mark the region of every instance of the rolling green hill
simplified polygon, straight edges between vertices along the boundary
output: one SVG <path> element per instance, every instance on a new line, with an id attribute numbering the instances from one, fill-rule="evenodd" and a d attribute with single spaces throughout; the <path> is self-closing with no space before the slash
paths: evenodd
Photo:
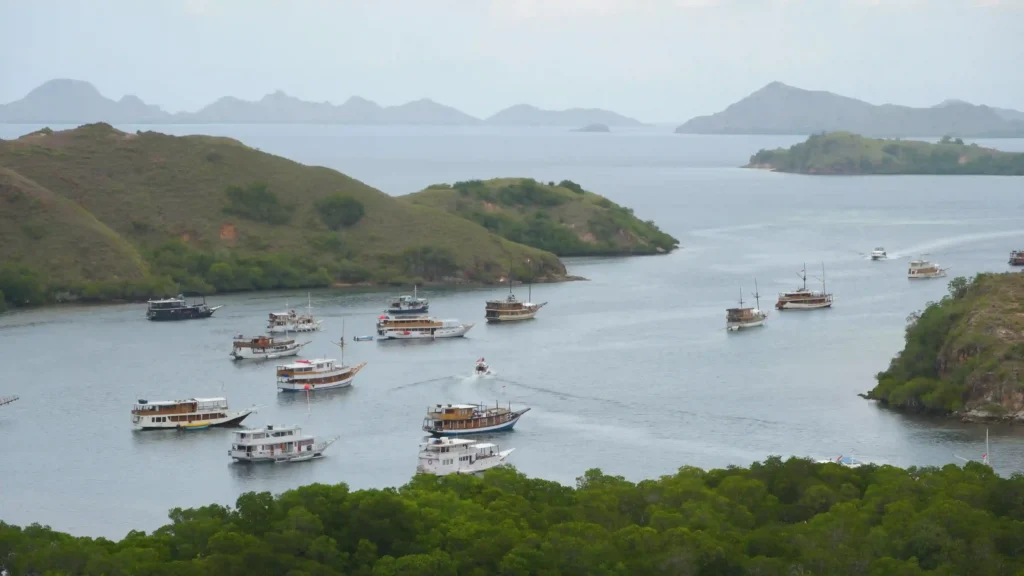
<path id="1" fill-rule="evenodd" d="M 200 136 L 177 137 L 151 132 L 128 134 L 99 123 L 60 132 L 45 130 L 0 143 L 0 241 L 4 270 L 0 271 L 0 288 L 13 303 L 37 302 L 60 289 L 87 299 L 102 300 L 190 290 L 206 292 L 316 286 L 336 283 L 491 282 L 507 274 L 511 262 L 518 277 L 555 280 L 564 276 L 566 270 L 555 255 L 505 240 L 472 223 L 442 211 L 398 200 L 331 169 L 307 166 L 253 149 L 231 139 Z M 27 275 L 40 279 L 46 293 L 23 299 L 10 295 L 2 279 Z"/>
<path id="2" fill-rule="evenodd" d="M 647 254 L 667 253 L 678 247 L 678 240 L 663 232 L 651 221 L 645 222 L 635 217 L 631 209 L 622 207 L 599 195 L 586 191 L 576 183 L 565 180 L 558 184 L 542 184 L 530 178 L 481 180 L 436 185 L 402 198 L 413 205 L 427 206 L 448 212 L 479 224 L 504 238 L 563 256 Z"/>
<path id="3" fill-rule="evenodd" d="M 946 414 L 956 412 L 971 420 L 1002 419 L 1024 421 L 1024 329 L 1024 273 L 981 274 L 972 280 L 957 278 L 950 282 L 948 296 L 908 318 L 905 347 L 892 361 L 888 369 L 878 375 L 876 387 L 866 396 L 898 409 Z"/>
<path id="4" fill-rule="evenodd" d="M 871 139 L 846 132 L 835 132 L 810 136 L 806 141 L 786 149 L 762 150 L 752 156 L 747 167 L 794 173 L 829 175 L 856 174 L 952 174 L 975 175 L 1024 175 L 1024 153 L 1009 153 L 965 143 L 961 140 L 947 137 L 934 144 L 920 141 L 904 140 Z"/>

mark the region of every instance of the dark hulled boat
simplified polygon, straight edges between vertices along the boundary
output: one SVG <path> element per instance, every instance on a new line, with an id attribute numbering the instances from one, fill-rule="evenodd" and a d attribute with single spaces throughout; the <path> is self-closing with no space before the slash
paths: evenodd
<path id="1" fill-rule="evenodd" d="M 187 303 L 183 295 L 173 298 L 147 301 L 149 306 L 146 315 L 147 319 L 155 321 L 167 321 L 193 319 L 208 318 L 222 306 L 209 307 L 206 303 L 205 298 L 200 302 Z"/>

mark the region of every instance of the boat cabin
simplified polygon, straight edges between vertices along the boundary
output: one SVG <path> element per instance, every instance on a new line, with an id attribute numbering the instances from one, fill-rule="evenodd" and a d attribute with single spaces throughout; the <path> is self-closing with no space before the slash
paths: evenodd
<path id="1" fill-rule="evenodd" d="M 186 301 L 184 296 L 180 295 L 176 297 L 156 300 L 150 300 L 147 302 L 150 310 L 166 310 L 186 307 Z"/>
<path id="2" fill-rule="evenodd" d="M 140 398 L 132 410 L 133 422 L 151 424 L 186 423 L 227 417 L 228 404 L 226 398 L 195 398 L 183 400 L 151 402 Z"/>

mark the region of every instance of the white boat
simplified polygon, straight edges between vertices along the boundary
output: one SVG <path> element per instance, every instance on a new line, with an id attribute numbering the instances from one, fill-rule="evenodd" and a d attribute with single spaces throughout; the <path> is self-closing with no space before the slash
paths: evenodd
<path id="1" fill-rule="evenodd" d="M 253 462 L 275 462 L 304 461 L 323 457 L 324 451 L 339 438 L 337 437 L 322 439 L 307 435 L 303 435 L 299 426 L 280 426 L 268 425 L 264 428 L 236 431 L 228 454 L 236 461 Z"/>
<path id="2" fill-rule="evenodd" d="M 422 314 L 427 312 L 429 308 L 429 303 L 427 299 L 418 297 L 417 288 L 414 284 L 414 294 L 411 296 L 407 295 L 403 295 L 391 300 L 386 312 L 390 314 L 398 314 L 409 313 Z"/>
<path id="3" fill-rule="evenodd" d="M 440 476 L 454 474 L 478 474 L 504 463 L 514 449 L 500 451 L 497 445 L 490 443 L 479 443 L 466 439 L 446 438 L 432 438 L 420 446 L 417 469 L 418 473 L 432 474 Z"/>
<path id="4" fill-rule="evenodd" d="M 286 312 L 274 313 L 270 313 L 268 321 L 267 331 L 272 334 L 286 333 L 291 332 L 316 332 L 322 329 L 322 320 L 318 320 L 312 315 L 311 306 L 311 300 L 309 300 L 307 306 L 307 314 L 299 314 L 293 309 Z"/>
<path id="5" fill-rule="evenodd" d="M 256 405 L 236 412 L 229 410 L 227 399 L 220 397 L 215 398 L 195 398 L 171 401 L 148 401 L 141 398 L 132 410 L 132 425 L 135 430 L 179 429 L 237 426 L 248 416 L 257 411 Z"/>
<path id="6" fill-rule="evenodd" d="M 887 253 L 883 247 L 876 247 L 871 251 L 870 256 L 871 260 L 882 260 L 887 259 Z"/>
<path id="7" fill-rule="evenodd" d="M 763 326 L 768 315 L 759 308 L 759 295 L 755 287 L 756 308 L 748 308 L 743 306 L 744 302 L 741 295 L 738 308 L 731 308 L 727 309 L 727 331 L 734 331 Z"/>
<path id="8" fill-rule="evenodd" d="M 310 343 L 308 342 L 299 343 L 290 339 L 279 339 L 268 336 L 246 337 L 240 334 L 235 337 L 230 355 L 234 360 L 251 359 L 278 359 L 297 355 L 302 347 Z"/>
<path id="9" fill-rule="evenodd" d="M 853 468 L 857 468 L 865 464 L 865 463 L 852 457 L 842 455 L 834 459 L 817 460 L 818 463 L 834 463 L 844 467 Z"/>
<path id="10" fill-rule="evenodd" d="M 833 296 L 825 291 L 824 267 L 823 265 L 822 288 L 822 292 L 814 291 L 807 289 L 806 282 L 807 277 L 806 272 L 806 265 L 798 275 L 802 280 L 802 287 L 792 291 L 779 294 L 775 309 L 782 310 L 792 309 L 797 310 L 818 309 L 831 307 L 833 300 Z"/>
<path id="11" fill-rule="evenodd" d="M 462 337 L 473 327 L 473 323 L 465 324 L 455 319 L 440 320 L 426 315 L 383 315 L 378 318 L 377 329 L 378 337 L 386 339 L 402 339 L 447 338 Z"/>
<path id="12" fill-rule="evenodd" d="M 921 279 L 945 277 L 948 268 L 941 268 L 938 264 L 925 260 L 913 260 L 909 263 L 908 276 L 909 279 Z"/>
<path id="13" fill-rule="evenodd" d="M 338 365 L 334 359 L 315 359 L 313 360 L 298 360 L 289 364 L 276 366 L 277 386 L 280 391 L 313 391 L 347 387 L 351 385 L 356 375 L 366 365 L 365 361 L 355 366 Z"/>
<path id="14" fill-rule="evenodd" d="M 492 372 L 489 366 L 486 362 L 484 358 L 481 357 L 475 364 L 474 373 L 477 376 L 485 376 L 492 375 Z"/>

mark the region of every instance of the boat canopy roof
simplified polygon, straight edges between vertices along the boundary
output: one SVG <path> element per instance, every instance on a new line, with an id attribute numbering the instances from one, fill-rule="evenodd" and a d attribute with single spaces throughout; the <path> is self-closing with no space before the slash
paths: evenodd
<path id="1" fill-rule="evenodd" d="M 277 370 L 286 369 L 295 369 L 308 368 L 312 366 L 323 364 L 333 364 L 336 359 L 332 359 L 316 358 L 318 359 L 298 360 L 289 364 L 279 365 L 275 366 Z"/>

